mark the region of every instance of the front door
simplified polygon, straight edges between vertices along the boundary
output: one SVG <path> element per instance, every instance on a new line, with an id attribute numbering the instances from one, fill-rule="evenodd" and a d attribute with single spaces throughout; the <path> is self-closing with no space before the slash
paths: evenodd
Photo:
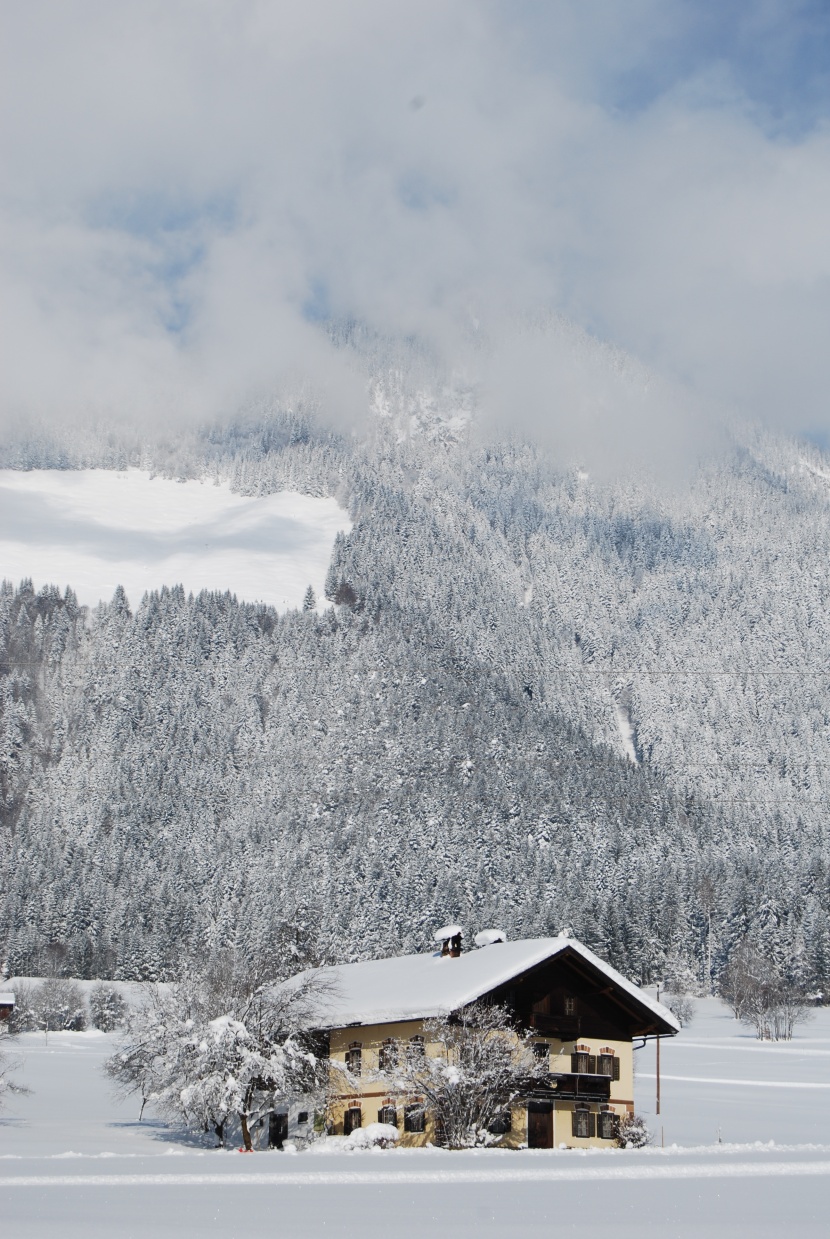
<path id="1" fill-rule="evenodd" d="M 269 1148 L 282 1149 L 284 1141 L 288 1138 L 288 1115 L 284 1113 L 282 1114 L 272 1112 L 269 1116 Z"/>
<path id="2" fill-rule="evenodd" d="M 528 1106 L 527 1124 L 528 1148 L 553 1148 L 553 1111 L 551 1102 L 531 1102 Z"/>

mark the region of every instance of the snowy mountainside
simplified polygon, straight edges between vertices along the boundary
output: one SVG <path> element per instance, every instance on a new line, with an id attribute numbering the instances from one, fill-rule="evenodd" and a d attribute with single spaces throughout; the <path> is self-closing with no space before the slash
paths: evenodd
<path id="1" fill-rule="evenodd" d="M 321 616 L 234 603 L 227 597 L 164 589 L 130 614 L 122 598 L 94 615 L 82 615 L 73 596 L 7 590 L 2 597 L 4 767 L 0 939 L 15 971 L 40 972 L 43 951 L 63 951 L 75 973 L 168 976 L 201 951 L 232 943 L 253 952 L 294 923 L 315 927 L 315 951 L 334 959 L 421 948 L 433 921 L 451 913 L 475 927 L 496 922 L 515 934 L 558 932 L 563 924 L 629 974 L 643 980 L 683 960 L 702 977 L 711 950 L 715 971 L 748 930 L 779 963 L 813 986 L 830 982 L 830 842 L 823 808 L 830 754 L 827 592 L 830 534 L 826 458 L 804 445 L 742 430 L 728 454 L 673 491 L 633 481 L 601 485 L 525 443 L 486 442 L 464 426 L 464 393 L 451 400 L 439 434 L 421 385 L 403 377 L 365 437 L 348 439 L 315 428 L 312 418 L 266 411 L 242 424 L 184 437 L 165 468 L 175 476 L 217 475 L 248 496 L 293 489 L 336 496 L 349 507 L 353 528 L 337 536 L 325 588 L 332 607 Z M 62 448 L 43 442 L 5 451 L 6 463 L 47 465 Z M 142 457 L 127 444 L 118 460 L 137 465 Z M 84 464 L 100 464 L 88 442 Z"/>

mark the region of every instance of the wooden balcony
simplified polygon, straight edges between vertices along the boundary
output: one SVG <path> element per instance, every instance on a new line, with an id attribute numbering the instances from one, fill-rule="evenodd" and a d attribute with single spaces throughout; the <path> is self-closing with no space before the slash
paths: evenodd
<path id="1" fill-rule="evenodd" d="M 564 1041 L 575 1039 L 580 1035 L 580 1021 L 578 1016 L 571 1016 L 555 1014 L 543 1014 L 534 1012 L 530 1015 L 529 1024 L 532 1029 L 544 1035 L 556 1037 Z"/>
<path id="2" fill-rule="evenodd" d="M 580 1101 L 591 1102 L 606 1102 L 610 1099 L 612 1079 L 605 1075 L 582 1073 L 550 1073 L 544 1081 L 528 1082 L 527 1096 L 536 1099 Z"/>

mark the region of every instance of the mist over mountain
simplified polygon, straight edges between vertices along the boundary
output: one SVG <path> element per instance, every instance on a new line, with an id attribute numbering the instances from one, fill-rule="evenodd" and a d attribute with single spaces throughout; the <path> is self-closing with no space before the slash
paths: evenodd
<path id="1" fill-rule="evenodd" d="M 2 811 L 0 940 L 6 967 L 22 975 L 58 966 L 80 976 L 176 977 L 208 953 L 295 950 L 341 960 L 423 947 L 436 917 L 523 934 L 571 929 L 620 968 L 643 981 L 673 969 L 706 986 L 739 940 L 750 934 L 782 969 L 818 989 L 830 980 L 830 848 L 826 811 L 830 732 L 827 577 L 830 554 L 830 461 L 815 447 L 745 426 L 673 486 L 638 474 L 598 479 L 523 435 L 494 437 L 480 417 L 481 392 L 435 368 L 422 352 L 350 328 L 340 340 L 366 374 L 372 411 L 365 436 L 342 436 L 317 421 L 313 402 L 274 400 L 227 424 L 181 433 L 167 444 L 75 428 L 6 441 L 2 463 L 16 467 L 151 467 L 170 476 L 220 476 L 245 496 L 290 489 L 339 498 L 354 526 L 336 540 L 326 583 L 327 609 L 283 612 L 220 594 L 187 595 L 178 587 L 84 611 L 69 590 L 6 585 L 2 595 Z"/>
<path id="2" fill-rule="evenodd" d="M 524 934 L 569 928 L 634 977 L 675 974 L 705 987 L 746 935 L 803 985 L 830 993 L 828 580 L 830 248 L 827 243 L 830 14 L 811 0 L 728 6 L 689 0 L 465 0 L 194 3 L 7 3 L 0 59 L 0 468 L 109 471 L 94 508 L 68 519 L 16 480 L 29 505 L 3 508 L 0 548 L 14 544 L 0 598 L 0 965 L 16 972 L 171 978 L 232 950 L 282 969 L 299 955 L 344 959 L 421 947 L 437 917 Z M 141 503 L 178 483 L 223 503 L 224 516 L 141 521 Z M 125 501 L 114 475 L 133 469 L 133 511 L 118 537 L 100 512 Z M 208 575 L 207 544 L 233 558 L 234 577 Z M 276 519 L 292 491 L 305 500 L 290 530 Z M 115 588 L 109 571 L 120 555 L 138 569 Z M 81 474 L 59 490 L 86 504 Z M 272 537 L 287 554 L 278 577 Z"/>

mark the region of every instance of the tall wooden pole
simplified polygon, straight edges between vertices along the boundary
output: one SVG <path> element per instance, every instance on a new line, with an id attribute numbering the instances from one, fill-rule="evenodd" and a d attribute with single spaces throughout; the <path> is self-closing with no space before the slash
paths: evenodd
<path id="1" fill-rule="evenodd" d="M 656 1114 L 659 1115 L 661 1111 L 661 1091 L 660 1068 L 660 1037 L 658 1033 L 656 1040 Z M 660 988 L 658 983 L 657 990 L 657 1001 L 659 1004 L 660 998 Z"/>

